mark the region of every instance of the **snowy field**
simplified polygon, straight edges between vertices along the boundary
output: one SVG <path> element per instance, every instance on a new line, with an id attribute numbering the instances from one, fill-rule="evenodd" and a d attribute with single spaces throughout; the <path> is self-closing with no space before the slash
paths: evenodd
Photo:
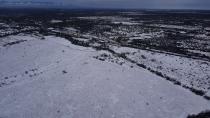
<path id="1" fill-rule="evenodd" d="M 209 30 L 210 24 L 205 20 L 210 19 L 210 16 L 202 16 L 202 21 L 199 21 L 199 17 L 189 14 L 187 18 L 181 13 L 179 17 L 188 21 L 190 19 L 198 25 L 185 24 L 182 20 L 172 21 L 166 23 L 168 16 L 175 17 L 171 14 L 163 15 L 159 20 L 159 13 L 151 12 L 95 12 L 87 14 L 80 11 L 79 13 L 72 12 L 64 14 L 46 12 L 50 14 L 47 18 L 44 12 L 39 15 L 24 15 L 10 16 L 0 15 L 0 118 L 107 118 L 187 118 L 189 115 L 196 114 L 210 110 L 210 56 L 209 49 L 210 39 Z M 6 21 L 12 19 L 12 23 Z M 191 19 L 195 17 L 196 21 Z"/>
<path id="2" fill-rule="evenodd" d="M 62 38 L 47 36 L 44 40 L 36 39 L 33 37 L 27 39 L 32 39 L 20 44 L 0 49 L 1 61 L 0 68 L 2 68 L 1 73 L 2 78 L 1 83 L 5 83 L 0 90 L 1 95 L 0 100 L 0 115 L 2 118 L 13 117 L 19 118 L 56 117 L 60 117 L 64 118 L 69 117 L 85 118 L 101 117 L 105 118 L 109 117 L 124 118 L 136 117 L 156 118 L 171 117 L 169 118 L 185 117 L 190 114 L 197 113 L 210 108 L 209 101 L 202 98 L 179 86 L 177 86 L 137 66 L 131 67 L 129 62 L 125 62 L 123 66 L 113 63 L 100 61 L 93 58 L 93 57 L 101 54 L 93 49 L 74 45 Z"/>

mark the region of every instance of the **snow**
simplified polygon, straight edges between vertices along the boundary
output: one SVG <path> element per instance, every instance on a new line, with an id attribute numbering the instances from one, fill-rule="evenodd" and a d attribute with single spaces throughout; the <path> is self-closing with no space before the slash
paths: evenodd
<path id="1" fill-rule="evenodd" d="M 209 90 L 206 94 L 207 97 L 210 97 L 210 92 Z"/>
<path id="2" fill-rule="evenodd" d="M 139 25 L 139 23 L 131 22 L 119 22 L 115 21 L 117 22 L 113 22 L 113 24 L 117 24 L 130 25 Z"/>
<path id="3" fill-rule="evenodd" d="M 141 64 L 145 65 L 146 67 L 158 72 L 161 72 L 162 74 L 174 79 L 179 82 L 183 85 L 194 88 L 198 90 L 202 90 L 202 91 L 206 92 L 210 91 L 209 81 L 210 73 L 209 75 L 210 69 L 210 63 L 207 61 L 198 60 L 194 59 L 187 58 L 169 54 L 159 53 L 150 51 L 134 49 L 132 48 L 122 47 L 118 47 L 112 46 L 112 48 L 115 52 L 120 53 L 125 53 L 128 58 L 133 60 L 138 63 Z"/>
<path id="4" fill-rule="evenodd" d="M 84 38 L 80 38 L 74 37 L 72 38 L 79 41 L 88 42 L 89 39 Z"/>
<path id="5" fill-rule="evenodd" d="M 142 12 L 119 12 L 119 13 L 127 15 L 132 15 L 130 16 L 134 15 L 137 16 L 138 15 L 140 16 L 144 15 L 148 15 Z"/>
<path id="6" fill-rule="evenodd" d="M 0 26 L 6 25 L 4 24 L 6 23 L 1 23 L 0 21 Z"/>
<path id="7" fill-rule="evenodd" d="M 0 34 L 1 38 L 2 36 L 11 34 L 16 33 L 24 32 L 25 31 L 36 30 L 37 28 L 30 26 L 26 26 L 20 29 L 16 29 L 21 27 L 17 25 L 18 26 L 11 27 L 10 25 L 6 24 L 0 27 L 5 27 L 2 29 L 0 29 Z"/>
<path id="8" fill-rule="evenodd" d="M 192 50 L 188 49 L 189 53 L 190 52 L 196 53 L 204 55 L 208 57 L 210 57 L 210 53 L 208 52 L 200 51 L 196 50 Z"/>
<path id="9" fill-rule="evenodd" d="M 174 29 L 187 30 L 197 30 L 201 29 L 198 27 L 186 26 L 172 25 L 158 24 L 151 24 L 153 25 L 149 25 L 151 26 L 163 28 L 170 28 Z"/>
<path id="10" fill-rule="evenodd" d="M 87 33 L 88 34 L 82 34 L 82 38 L 83 37 L 87 39 L 99 38 L 97 36 L 91 35 Z"/>
<path id="11" fill-rule="evenodd" d="M 143 34 L 138 34 L 140 35 L 136 37 L 132 37 L 128 38 L 131 40 L 142 39 L 148 39 L 152 38 L 153 34 L 152 36 L 152 33 L 141 33 Z"/>
<path id="12" fill-rule="evenodd" d="M 55 19 L 50 21 L 52 23 L 59 23 L 64 22 L 62 20 L 58 20 Z"/>
<path id="13" fill-rule="evenodd" d="M 7 37 L 3 38 L 0 38 L 1 42 L 0 40 L 0 49 L 5 45 L 9 43 L 20 41 L 25 41 L 37 39 L 38 37 L 30 35 L 22 34 L 21 33 L 17 35 L 11 35 Z"/>
<path id="14" fill-rule="evenodd" d="M 111 118 L 143 118 L 186 118 L 188 114 L 196 114 L 202 111 L 210 108 L 209 102 L 202 97 L 198 96 L 187 90 L 179 86 L 174 85 L 170 82 L 166 81 L 160 77 L 153 74 L 148 71 L 136 66 L 130 69 L 130 63 L 126 61 L 126 64 L 120 65 L 114 63 L 98 60 L 92 57 L 102 54 L 107 51 L 97 51 L 93 49 L 74 45 L 62 38 L 51 36 L 46 36 L 44 40 L 36 39 L 30 40 L 11 46 L 0 49 L 0 83 L 5 82 L 5 84 L 0 89 L 0 117 L 17 118 L 53 118 L 57 117 L 62 118 L 72 117 L 79 118 Z M 6 80 L 3 78 L 8 77 Z"/>
<path id="15" fill-rule="evenodd" d="M 184 31 L 180 31 L 181 34 L 186 34 L 186 32 Z"/>
<path id="16" fill-rule="evenodd" d="M 72 27 L 67 27 L 66 29 L 69 31 L 73 32 L 77 32 L 78 30 Z"/>
<path id="17" fill-rule="evenodd" d="M 199 34 L 194 37 L 199 38 L 210 40 L 210 36 L 208 36 L 205 34 Z"/>
<path id="18" fill-rule="evenodd" d="M 130 20 L 133 18 L 129 18 L 118 16 L 88 16 L 86 17 L 78 17 L 76 18 L 87 20 L 106 20 L 110 21 L 114 23 L 114 22 L 119 23 L 119 22 L 127 24 L 129 24 L 127 23 L 131 24 Z"/>
<path id="19" fill-rule="evenodd" d="M 79 30 L 76 29 L 72 27 L 65 27 L 65 28 L 61 30 L 61 29 L 48 28 L 48 30 L 53 31 L 51 32 L 62 33 L 70 35 L 78 35 Z"/>
<path id="20" fill-rule="evenodd" d="M 210 31 L 210 27 L 206 27 L 205 30 Z"/>

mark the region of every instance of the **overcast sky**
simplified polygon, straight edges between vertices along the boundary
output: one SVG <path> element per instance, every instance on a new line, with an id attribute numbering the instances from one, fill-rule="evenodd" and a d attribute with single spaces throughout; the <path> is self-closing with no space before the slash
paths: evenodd
<path id="1" fill-rule="evenodd" d="M 22 0 L 25 1 L 38 1 L 47 2 L 60 3 L 64 3 L 65 5 L 69 4 L 69 6 L 74 5 L 74 6 L 85 7 L 104 8 L 149 8 L 154 9 L 158 8 L 163 9 L 210 9 L 210 0 Z M 6 1 L 23 1 L 21 0 L 3 0 Z"/>

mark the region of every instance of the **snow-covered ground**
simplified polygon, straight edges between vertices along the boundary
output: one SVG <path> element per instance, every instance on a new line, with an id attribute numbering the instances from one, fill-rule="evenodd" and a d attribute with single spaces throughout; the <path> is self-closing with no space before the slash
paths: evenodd
<path id="1" fill-rule="evenodd" d="M 114 16 L 89 16 L 87 17 L 77 17 L 78 19 L 89 20 L 95 20 L 95 21 L 99 20 L 103 20 L 108 21 L 114 24 L 119 24 L 126 25 L 130 26 L 128 25 L 139 25 L 140 23 L 132 21 L 131 22 L 132 18 L 128 18 L 119 16 L 112 17 Z"/>
<path id="2" fill-rule="evenodd" d="M 163 76 L 167 76 L 174 80 L 178 82 L 180 82 L 181 85 L 196 89 L 197 90 L 201 90 L 206 93 L 210 90 L 210 82 L 209 80 L 210 76 L 209 71 L 210 73 L 210 63 L 207 61 L 200 60 L 187 58 L 169 54 L 166 54 L 149 51 L 130 48 L 124 47 L 113 47 L 113 51 L 114 50 L 118 53 L 124 53 L 129 59 L 133 60 L 139 64 L 143 64 L 147 68 L 154 71 L 162 73 Z"/>
<path id="3" fill-rule="evenodd" d="M 45 36 L 43 41 L 34 36 L 28 36 L 22 37 L 18 36 L 14 36 L 6 40 L 18 39 L 22 40 L 28 37 L 29 40 L 13 45 L 3 46 L 0 49 L 0 105 L 0 117 L 5 118 L 75 118 L 143 118 L 185 118 L 190 114 L 196 114 L 205 110 L 210 109 L 210 102 L 206 100 L 202 97 L 195 94 L 160 77 L 121 58 L 117 58 L 125 63 L 121 65 L 115 63 L 104 61 L 93 58 L 104 53 L 110 53 L 105 51 L 97 51 L 93 49 L 74 45 L 62 38 L 51 36 Z M 149 52 L 147 56 L 149 59 Z M 165 59 L 171 61 L 173 60 L 167 59 Z M 167 58 L 163 56 L 162 58 Z"/>
<path id="4" fill-rule="evenodd" d="M 59 20 L 54 20 L 56 19 L 52 20 L 49 22 L 54 23 L 60 23 L 64 21 Z"/>
<path id="5" fill-rule="evenodd" d="M 199 27 L 185 26 L 171 25 L 157 24 L 152 24 L 151 26 L 163 28 L 169 28 L 174 29 L 178 29 L 191 30 L 197 30 L 201 28 Z"/>
<path id="6" fill-rule="evenodd" d="M 130 25 L 138 25 L 140 23 L 130 22 L 113 22 L 113 24 L 117 24 Z"/>

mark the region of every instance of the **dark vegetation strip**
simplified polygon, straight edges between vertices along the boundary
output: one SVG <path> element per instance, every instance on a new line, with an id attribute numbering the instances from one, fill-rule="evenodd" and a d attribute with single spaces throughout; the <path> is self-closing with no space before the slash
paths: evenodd
<path id="1" fill-rule="evenodd" d="M 21 43 L 26 41 L 28 40 L 18 40 L 20 41 L 16 41 L 8 43 L 3 45 L 3 47 L 10 46 Z"/>
<path id="2" fill-rule="evenodd" d="M 138 49 L 140 49 L 154 52 L 167 54 L 177 56 L 188 58 L 197 59 L 197 60 L 210 61 L 210 57 L 203 55 L 198 54 L 200 55 L 197 54 L 198 53 L 193 53 L 189 55 L 189 53 L 190 52 L 185 52 L 188 53 L 188 54 L 186 54 L 176 53 L 163 51 L 156 49 L 153 47 L 155 49 L 152 49 L 140 46 L 127 44 L 126 45 L 122 45 L 122 46 L 127 47 Z M 196 55 L 192 55 L 192 54 L 196 54 Z"/>
<path id="3" fill-rule="evenodd" d="M 28 30 L 24 30 L 20 31 L 22 30 L 16 32 L 8 33 L 6 33 L 2 35 L 0 35 L 0 38 L 6 37 L 12 35 L 17 35 L 21 33 L 26 33 L 30 32 L 39 31 L 38 29 L 32 29 Z"/>
<path id="4" fill-rule="evenodd" d="M 203 112 L 202 112 L 196 115 L 195 114 L 191 115 L 190 115 L 186 118 L 210 118 L 210 111 L 205 111 Z"/>

